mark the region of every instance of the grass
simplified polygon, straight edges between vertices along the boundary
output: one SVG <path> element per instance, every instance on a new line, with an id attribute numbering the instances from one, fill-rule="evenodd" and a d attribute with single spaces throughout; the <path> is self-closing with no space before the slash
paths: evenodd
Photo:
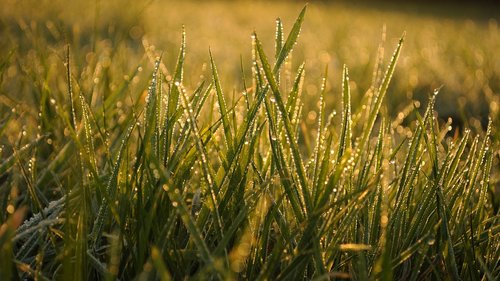
<path id="1" fill-rule="evenodd" d="M 480 127 L 453 131 L 450 122 L 441 122 L 435 110 L 439 89 L 421 107 L 417 101 L 408 102 L 396 119 L 387 110 L 386 99 L 397 92 L 393 83 L 408 35 L 403 34 L 388 60 L 380 46 L 366 95 L 356 96 L 351 78 L 357 75 L 345 65 L 335 78 L 337 87 L 328 87 L 331 69 L 311 70 L 320 91 L 313 103 L 308 95 L 304 63 L 296 68 L 291 60 L 309 8 L 304 8 L 290 26 L 277 19 L 274 41 L 253 32 L 250 55 L 242 58 L 239 72 L 241 90 L 227 91 L 215 47 L 209 52 L 208 78 L 192 80 L 196 71 L 190 71 L 188 34 L 182 31 L 179 54 L 173 63 L 171 52 L 159 53 L 144 41 L 145 55 L 136 61 L 126 59 L 126 44 L 118 40 L 102 43 L 114 45 L 83 57 L 71 46 L 51 57 L 42 40 L 26 58 L 18 56 L 19 48 L 3 59 L 0 70 L 4 105 L 16 103 L 26 92 L 31 100 L 3 111 L 0 134 L 6 155 L 0 164 L 0 252 L 0 277 L 7 279 L 141 280 L 216 279 L 295 279 L 318 280 L 340 279 L 421 280 L 497 280 L 500 276 L 498 206 L 498 136 L 491 120 L 483 131 Z M 12 77 L 12 63 L 36 58 L 33 66 Z M 18 87 L 6 78 L 22 82 Z"/>

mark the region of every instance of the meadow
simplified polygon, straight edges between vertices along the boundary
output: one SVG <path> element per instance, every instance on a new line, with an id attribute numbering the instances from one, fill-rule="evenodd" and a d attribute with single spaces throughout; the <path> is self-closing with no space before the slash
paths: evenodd
<path id="1" fill-rule="evenodd" d="M 499 280 L 500 274 L 499 194 L 500 190 L 500 74 L 498 17 L 488 8 L 465 6 L 426 8 L 411 6 L 314 2 L 306 6 L 300 1 L 251 2 L 245 1 L 83 2 L 5 0 L 0 15 L 0 276 L 2 280 L 302 280 Z"/>

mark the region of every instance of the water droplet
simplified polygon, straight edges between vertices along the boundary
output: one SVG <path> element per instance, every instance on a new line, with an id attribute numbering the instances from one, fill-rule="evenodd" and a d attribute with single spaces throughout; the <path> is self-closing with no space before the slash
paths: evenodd
<path id="1" fill-rule="evenodd" d="M 430 236 L 427 240 L 427 244 L 430 246 L 434 245 L 436 240 L 435 239 L 435 238 L 431 236 L 431 238 Z"/>

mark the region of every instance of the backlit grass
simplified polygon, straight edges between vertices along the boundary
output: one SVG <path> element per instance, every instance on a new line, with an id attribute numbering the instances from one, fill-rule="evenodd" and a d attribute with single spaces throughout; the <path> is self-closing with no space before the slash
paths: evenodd
<path id="1" fill-rule="evenodd" d="M 350 70 L 348 62 L 337 71 L 327 63 L 297 64 L 291 59 L 295 47 L 312 40 L 299 35 L 308 18 L 304 7 L 294 22 L 277 20 L 273 36 L 254 32 L 234 76 L 219 66 L 216 45 L 206 52 L 206 66 L 190 63 L 190 48 L 197 39 L 181 28 L 175 57 L 171 49 L 163 51 L 152 47 L 149 40 L 142 38 L 142 55 L 127 57 L 129 44 L 119 39 L 98 41 L 91 32 L 84 50 L 78 49 L 77 37 L 59 50 L 49 50 L 50 41 L 28 25 L 25 36 L 39 43 L 24 55 L 22 44 L 12 48 L 10 55 L 2 56 L 0 71 L 3 107 L 0 134 L 4 152 L 0 168 L 0 252 L 0 277 L 7 279 L 131 280 L 228 279 L 328 280 L 340 278 L 394 280 L 425 280 L 438 279 L 497 280 L 500 276 L 498 206 L 498 137 L 491 119 L 486 126 L 454 131 L 450 122 L 441 122 L 435 110 L 440 88 L 431 93 L 425 102 L 406 100 L 395 118 L 387 109 L 387 99 L 398 94 L 399 87 L 391 83 L 398 73 L 409 33 L 403 33 L 388 56 L 380 46 L 364 81 L 370 81 L 362 95 L 355 91 L 357 76 L 367 73 Z M 229 91 L 224 79 L 238 80 L 239 88 Z M 308 83 L 316 85 L 317 95 L 308 94 Z M 205 68 L 201 79 L 192 68 Z M 26 40 L 7 32 L 13 40 Z"/>

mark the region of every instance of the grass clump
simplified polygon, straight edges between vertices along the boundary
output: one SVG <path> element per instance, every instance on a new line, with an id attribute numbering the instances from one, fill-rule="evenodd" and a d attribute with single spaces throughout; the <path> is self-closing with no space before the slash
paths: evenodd
<path id="1" fill-rule="evenodd" d="M 59 73 L 64 77 L 66 97 L 60 97 L 49 81 L 41 87 L 38 108 L 4 114 L 1 135 L 9 140 L 11 156 L 3 159 L 0 169 L 2 179 L 0 245 L 3 256 L 0 266 L 1 275 L 8 279 L 142 280 L 199 279 L 287 279 L 325 280 L 341 278 L 394 280 L 451 279 L 494 280 L 499 278 L 498 204 L 494 188 L 498 183 L 498 140 L 493 139 L 491 123 L 478 137 L 466 129 L 463 135 L 451 136 L 448 124 L 439 124 L 434 113 L 435 94 L 431 96 L 425 110 L 419 111 L 417 105 L 411 105 L 405 117 L 393 119 L 381 110 L 403 45 L 404 34 L 383 72 L 381 64 L 377 65 L 372 87 L 358 104 L 352 104 L 348 68 L 343 66 L 342 88 L 336 99 L 341 103 L 341 114 L 328 111 L 324 96 L 336 94 L 327 90 L 325 70 L 314 126 L 306 126 L 303 121 L 303 97 L 304 64 L 293 70 L 289 59 L 298 38 L 306 11 L 304 7 L 287 36 L 281 21 L 277 20 L 275 53 L 270 57 L 256 33 L 252 37 L 252 80 L 243 80 L 244 89 L 229 99 L 223 90 L 214 58 L 210 52 L 211 79 L 200 83 L 193 89 L 188 88 L 183 74 L 186 55 L 186 37 L 184 33 L 175 69 L 171 74 L 160 58 L 148 49 L 154 65 L 149 80 L 133 85 L 140 72 L 135 69 L 119 87 L 98 87 L 110 79 L 99 62 L 89 67 L 94 69 L 89 76 L 75 77 L 69 47 L 64 58 L 65 66 Z M 38 123 L 36 130 L 27 127 L 17 136 L 12 136 L 7 128 L 22 123 L 26 114 Z M 89 90 L 83 77 L 97 82 Z"/>

